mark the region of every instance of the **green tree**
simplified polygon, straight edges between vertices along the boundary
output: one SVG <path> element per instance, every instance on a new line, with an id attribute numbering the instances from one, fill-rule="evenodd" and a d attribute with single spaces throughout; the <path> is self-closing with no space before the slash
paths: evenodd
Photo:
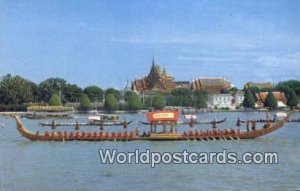
<path id="1" fill-rule="evenodd" d="M 297 95 L 299 96 L 300 94 L 300 81 L 296 80 L 290 80 L 282 82 L 281 82 L 276 85 L 285 85 L 291 88 L 296 94 Z"/>
<path id="2" fill-rule="evenodd" d="M 285 94 L 285 96 L 289 96 L 293 91 L 290 87 L 284 84 L 277 84 L 275 89 L 278 91 L 286 93 Z"/>
<path id="3" fill-rule="evenodd" d="M 285 96 L 287 100 L 287 105 L 292 107 L 297 105 L 298 99 L 297 101 L 297 97 L 293 89 L 292 89 L 288 86 L 284 84 L 280 83 L 276 85 L 276 90 L 282 92 L 284 92 Z M 295 102 L 297 103 L 294 103 Z"/>
<path id="4" fill-rule="evenodd" d="M 104 105 L 105 109 L 110 110 L 108 111 L 113 111 L 118 109 L 118 101 L 113 94 L 107 94 L 106 96 Z"/>
<path id="5" fill-rule="evenodd" d="M 190 89 L 182 88 L 177 88 L 171 91 L 171 99 L 172 105 L 177 106 L 191 106 L 193 102 L 192 97 L 192 91 Z M 169 102 L 168 98 L 167 101 Z"/>
<path id="6" fill-rule="evenodd" d="M 61 94 L 61 93 L 63 89 L 66 85 L 67 84 L 66 80 L 65 80 L 61 78 L 48 78 L 39 84 L 40 96 L 41 101 L 43 101 L 47 102 L 53 94 Z"/>
<path id="7" fill-rule="evenodd" d="M 62 94 L 63 102 L 77 102 L 79 101 L 83 91 L 82 90 L 82 89 L 75 84 L 65 84 L 62 88 Z"/>
<path id="8" fill-rule="evenodd" d="M 102 102 L 103 98 L 103 90 L 100 88 L 96 86 L 90 86 L 86 87 L 83 91 L 89 98 L 91 101 L 92 102 L 97 102 L 95 101 Z"/>
<path id="9" fill-rule="evenodd" d="M 255 100 L 253 95 L 250 89 L 246 90 L 245 93 L 244 97 L 245 97 L 243 101 L 243 106 L 246 108 L 253 108 L 255 105 Z"/>
<path id="10" fill-rule="evenodd" d="M 61 106 L 62 104 L 60 97 L 56 94 L 53 94 L 49 100 L 49 105 L 54 106 Z"/>
<path id="11" fill-rule="evenodd" d="M 9 74 L 1 78 L 0 85 L 0 103 L 6 105 L 21 104 L 34 101 L 34 94 L 36 90 L 36 85 L 32 82 L 25 79 L 19 76 L 12 76 Z"/>
<path id="12" fill-rule="evenodd" d="M 91 103 L 89 98 L 86 94 L 82 94 L 80 98 L 80 106 L 81 110 L 85 110 L 84 111 L 91 109 Z"/>
<path id="13" fill-rule="evenodd" d="M 129 95 L 127 103 L 129 105 L 127 106 L 129 110 L 137 110 L 142 109 L 143 106 L 140 98 L 135 92 L 131 92 Z"/>
<path id="14" fill-rule="evenodd" d="M 109 94 L 113 94 L 116 100 L 117 98 L 117 101 L 119 101 L 121 97 L 121 95 L 120 91 L 117 90 L 113 88 L 110 88 L 105 91 L 105 96 L 107 96 Z"/>
<path id="15" fill-rule="evenodd" d="M 289 95 L 287 101 L 287 105 L 291 107 L 292 108 L 296 106 L 297 106 L 298 102 L 297 97 L 294 91 L 292 91 Z"/>
<path id="16" fill-rule="evenodd" d="M 208 97 L 208 92 L 204 90 L 195 90 L 193 93 L 194 96 L 196 97 L 200 96 L 204 96 L 204 97 L 207 101 Z"/>
<path id="17" fill-rule="evenodd" d="M 166 103 L 165 102 L 164 96 L 159 93 L 155 95 L 152 102 L 152 107 L 155 109 L 162 109 L 164 108 Z"/>
<path id="18" fill-rule="evenodd" d="M 234 87 L 233 87 L 231 88 L 230 89 L 230 93 L 235 94 L 239 91 L 238 88 Z"/>
<path id="19" fill-rule="evenodd" d="M 198 109 L 203 108 L 207 108 L 207 100 L 204 95 L 199 95 L 196 100 L 196 106 Z"/>
<path id="20" fill-rule="evenodd" d="M 251 87 L 246 90 L 248 90 L 252 93 L 254 100 L 257 101 L 257 99 L 256 94 L 260 93 L 260 89 L 257 87 Z"/>
<path id="21" fill-rule="evenodd" d="M 153 98 L 149 96 L 148 96 L 144 98 L 144 108 L 147 109 L 153 106 L 152 105 Z"/>
<path id="22" fill-rule="evenodd" d="M 273 109 L 277 108 L 277 101 L 273 93 L 271 92 L 269 92 L 267 96 L 264 105 L 265 103 L 265 107 L 269 107 L 269 108 Z"/>
<path id="23" fill-rule="evenodd" d="M 130 97 L 134 92 L 130 91 L 126 91 L 124 95 L 124 101 L 127 102 L 128 102 L 128 101 Z"/>

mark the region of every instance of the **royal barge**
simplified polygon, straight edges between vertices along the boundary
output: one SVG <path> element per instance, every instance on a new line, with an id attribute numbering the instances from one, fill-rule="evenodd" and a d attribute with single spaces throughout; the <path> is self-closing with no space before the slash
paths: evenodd
<path id="1" fill-rule="evenodd" d="M 266 135 L 282 127 L 292 113 L 287 114 L 284 118 L 273 123 L 267 122 L 262 128 L 256 128 L 253 123 L 252 130 L 242 131 L 233 128 L 229 129 L 217 129 L 214 125 L 212 129 L 196 131 L 189 131 L 181 133 L 177 133 L 176 124 L 178 120 L 178 111 L 158 111 L 156 112 L 150 112 L 146 115 L 151 124 L 151 131 L 148 133 L 140 135 L 139 130 L 134 131 L 114 132 L 111 133 L 107 132 L 90 132 L 84 131 L 66 132 L 56 131 L 46 132 L 42 134 L 28 130 L 23 124 L 18 116 L 13 116 L 16 121 L 17 129 L 22 136 L 33 141 L 174 141 L 195 140 L 199 141 L 218 140 L 229 140 L 252 139 Z M 159 122 L 163 124 L 163 132 L 156 132 L 156 126 Z M 168 123 L 171 127 L 169 132 L 165 131 Z"/>

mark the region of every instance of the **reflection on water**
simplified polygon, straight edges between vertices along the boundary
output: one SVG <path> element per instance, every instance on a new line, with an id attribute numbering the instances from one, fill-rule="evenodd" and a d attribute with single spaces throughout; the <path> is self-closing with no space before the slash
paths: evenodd
<path id="1" fill-rule="evenodd" d="M 152 190 L 156 189 L 163 190 L 251 190 L 277 190 L 300 189 L 300 169 L 300 123 L 287 123 L 285 127 L 269 135 L 254 140 L 197 142 L 193 141 L 165 142 L 150 142 L 146 141 L 128 142 L 32 142 L 21 137 L 15 128 L 15 122 L 11 119 L 1 116 L 0 121 L 6 126 L 0 129 L 0 190 L 130 190 Z M 186 149 L 190 152 L 220 152 L 224 149 L 241 154 L 245 152 L 279 152 L 279 164 L 267 165 L 226 165 L 210 164 L 206 165 L 194 164 L 177 165 L 173 164 L 166 165 L 160 164 L 153 168 L 148 165 L 136 164 L 120 164 L 106 165 L 100 163 L 98 149 L 116 149 L 123 152 L 132 152 L 136 149 L 143 151 L 149 149 L 153 152 L 179 152 Z M 227 116 L 227 121 L 217 126 L 220 128 L 227 128 L 234 127 L 237 117 L 248 119 L 265 118 L 265 113 L 207 113 L 198 115 L 198 120 L 222 119 Z M 138 120 L 145 120 L 145 114 L 125 114 L 126 119 L 135 119 L 127 130 L 134 130 L 137 126 L 143 131 L 149 131 L 149 127 L 139 124 Z M 24 124 L 31 130 L 43 132 L 51 129 L 37 125 L 41 120 L 33 120 L 23 119 Z M 106 127 L 106 131 L 123 131 L 123 127 Z M 192 129 L 201 129 L 210 128 L 210 125 L 199 125 Z M 181 132 L 190 128 L 179 125 L 178 130 Z M 85 129 L 99 131 L 98 127 L 81 127 Z M 58 128 L 62 131 L 71 129 L 70 127 Z M 292 118 L 300 118 L 300 114 L 296 113 Z M 82 115 L 76 120 L 84 120 Z M 240 128 L 245 130 L 245 126 Z"/>

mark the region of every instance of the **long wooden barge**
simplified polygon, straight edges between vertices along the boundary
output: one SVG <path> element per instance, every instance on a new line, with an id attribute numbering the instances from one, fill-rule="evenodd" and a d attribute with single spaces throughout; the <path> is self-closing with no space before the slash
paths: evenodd
<path id="1" fill-rule="evenodd" d="M 29 130 L 24 126 L 22 122 L 18 116 L 12 116 L 15 118 L 16 122 L 17 129 L 22 136 L 33 141 L 172 141 L 195 140 L 199 141 L 218 140 L 227 140 L 248 139 L 252 139 L 266 135 L 272 132 L 277 130 L 283 126 L 288 119 L 291 114 L 290 112 L 288 115 L 281 120 L 279 120 L 274 123 L 267 123 L 261 128 L 249 131 L 245 131 L 221 129 L 216 129 L 201 131 L 191 131 L 180 133 L 172 132 L 168 133 L 164 132 L 160 133 L 153 132 L 146 134 L 141 135 L 137 132 L 132 131 L 128 132 L 126 131 L 122 133 L 94 132 L 79 131 L 71 132 L 64 132 L 58 131 L 46 132 L 43 134 L 39 134 L 39 132 L 33 132 Z"/>

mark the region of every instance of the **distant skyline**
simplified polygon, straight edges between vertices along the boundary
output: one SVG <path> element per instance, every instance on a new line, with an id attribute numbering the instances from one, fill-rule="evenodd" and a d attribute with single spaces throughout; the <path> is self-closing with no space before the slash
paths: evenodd
<path id="1" fill-rule="evenodd" d="M 111 87 L 124 88 L 127 82 L 148 74 L 154 56 L 156 63 L 163 67 L 178 81 L 190 81 L 200 77 L 222 77 L 227 79 L 240 89 L 247 81 L 276 83 L 288 79 L 295 79 L 300 80 L 300 0 L 265 0 L 247 1 L 229 0 L 225 1 L 215 0 L 93 0 L 86 1 L 82 0 L 0 0 L 0 77 L 8 73 L 22 76 L 34 82 L 38 83 L 50 77 L 60 77 L 80 86 L 96 85 L 105 88 Z"/>

